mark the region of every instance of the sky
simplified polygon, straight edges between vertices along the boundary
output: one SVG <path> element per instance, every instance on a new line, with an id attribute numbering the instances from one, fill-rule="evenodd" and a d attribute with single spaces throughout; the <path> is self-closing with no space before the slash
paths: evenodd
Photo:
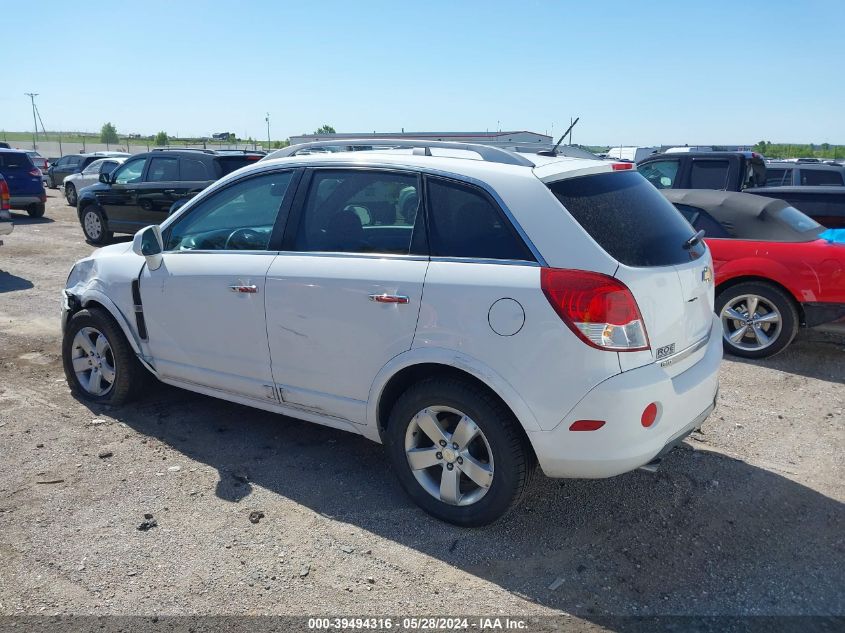
<path id="1" fill-rule="evenodd" d="M 267 138 L 265 118 L 269 111 L 272 139 L 282 139 L 330 124 L 340 132 L 528 130 L 560 135 L 573 117 L 580 117 L 572 141 L 589 145 L 742 144 L 760 141 L 845 144 L 844 0 L 559 1 L 455 1 L 185 0 L 42 0 L 30 3 L 0 0 L 0 22 L 6 45 L 14 42 L 14 63 L 8 56 L 0 74 L 0 130 L 29 131 L 33 125 L 28 92 L 38 92 L 37 102 L 46 130 L 97 131 L 110 120 L 121 133 L 201 136 L 228 130 L 241 137 Z"/>

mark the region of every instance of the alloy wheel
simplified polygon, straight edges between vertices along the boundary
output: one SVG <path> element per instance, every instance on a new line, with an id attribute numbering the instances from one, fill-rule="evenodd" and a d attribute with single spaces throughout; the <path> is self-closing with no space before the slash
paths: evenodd
<path id="1" fill-rule="evenodd" d="M 80 385 L 89 395 L 100 396 L 105 395 L 113 387 L 116 372 L 114 356 L 108 340 L 102 332 L 92 327 L 84 327 L 77 332 L 72 343 L 71 359 L 73 370 Z"/>
<path id="2" fill-rule="evenodd" d="M 742 350 L 751 351 L 757 351 L 765 349 L 775 343 L 782 330 L 782 315 L 773 302 L 762 296 L 751 294 L 736 296 L 726 303 L 720 315 L 723 327 L 723 335 L 728 344 Z"/>
<path id="3" fill-rule="evenodd" d="M 96 240 L 100 238 L 103 230 L 102 225 L 102 221 L 97 213 L 93 211 L 87 211 L 84 216 L 84 225 L 86 234 L 93 240 Z"/>
<path id="4" fill-rule="evenodd" d="M 431 406 L 420 411 L 412 418 L 405 435 L 405 454 L 413 475 L 424 490 L 431 496 L 448 505 L 465 506 L 478 502 L 489 490 L 493 482 L 494 468 L 492 450 L 485 435 L 472 419 L 460 411 L 447 406 Z"/>

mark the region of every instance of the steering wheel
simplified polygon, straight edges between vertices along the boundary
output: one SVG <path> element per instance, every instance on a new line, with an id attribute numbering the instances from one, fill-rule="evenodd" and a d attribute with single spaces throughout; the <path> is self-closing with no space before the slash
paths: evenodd
<path id="1" fill-rule="evenodd" d="M 262 237 L 260 233 L 250 228 L 241 228 L 233 231 L 228 237 L 225 243 L 224 250 L 253 250 L 262 243 Z"/>

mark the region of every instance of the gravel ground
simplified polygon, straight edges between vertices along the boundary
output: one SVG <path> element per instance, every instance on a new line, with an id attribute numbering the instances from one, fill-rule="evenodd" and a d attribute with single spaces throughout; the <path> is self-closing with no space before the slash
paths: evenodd
<path id="1" fill-rule="evenodd" d="M 767 362 L 724 361 L 719 406 L 702 431 L 667 458 L 656 476 L 640 471 L 602 481 L 550 480 L 538 475 L 521 510 L 491 528 L 464 530 L 430 519 L 408 501 L 392 476 L 381 447 L 355 436 L 160 385 L 129 407 L 110 409 L 85 405 L 69 395 L 60 364 L 60 292 L 72 262 L 90 252 L 74 214 L 58 192 L 51 192 L 46 217 L 36 221 L 18 213 L 15 229 L 0 254 L 0 614 L 418 614 L 535 615 L 569 613 L 587 627 L 608 615 L 679 614 L 845 615 L 843 478 L 845 339 L 805 332 L 788 351 Z"/>

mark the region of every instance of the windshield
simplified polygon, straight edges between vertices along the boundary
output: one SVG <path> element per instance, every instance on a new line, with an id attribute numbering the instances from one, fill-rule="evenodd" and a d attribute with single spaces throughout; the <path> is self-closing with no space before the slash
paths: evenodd
<path id="1" fill-rule="evenodd" d="M 701 242 L 686 248 L 686 244 L 695 232 L 681 214 L 652 186 L 638 172 L 626 171 L 571 178 L 547 184 L 552 192 L 574 218 L 607 253 L 623 264 L 636 267 L 648 267 L 684 264 L 703 255 L 706 249 Z"/>

